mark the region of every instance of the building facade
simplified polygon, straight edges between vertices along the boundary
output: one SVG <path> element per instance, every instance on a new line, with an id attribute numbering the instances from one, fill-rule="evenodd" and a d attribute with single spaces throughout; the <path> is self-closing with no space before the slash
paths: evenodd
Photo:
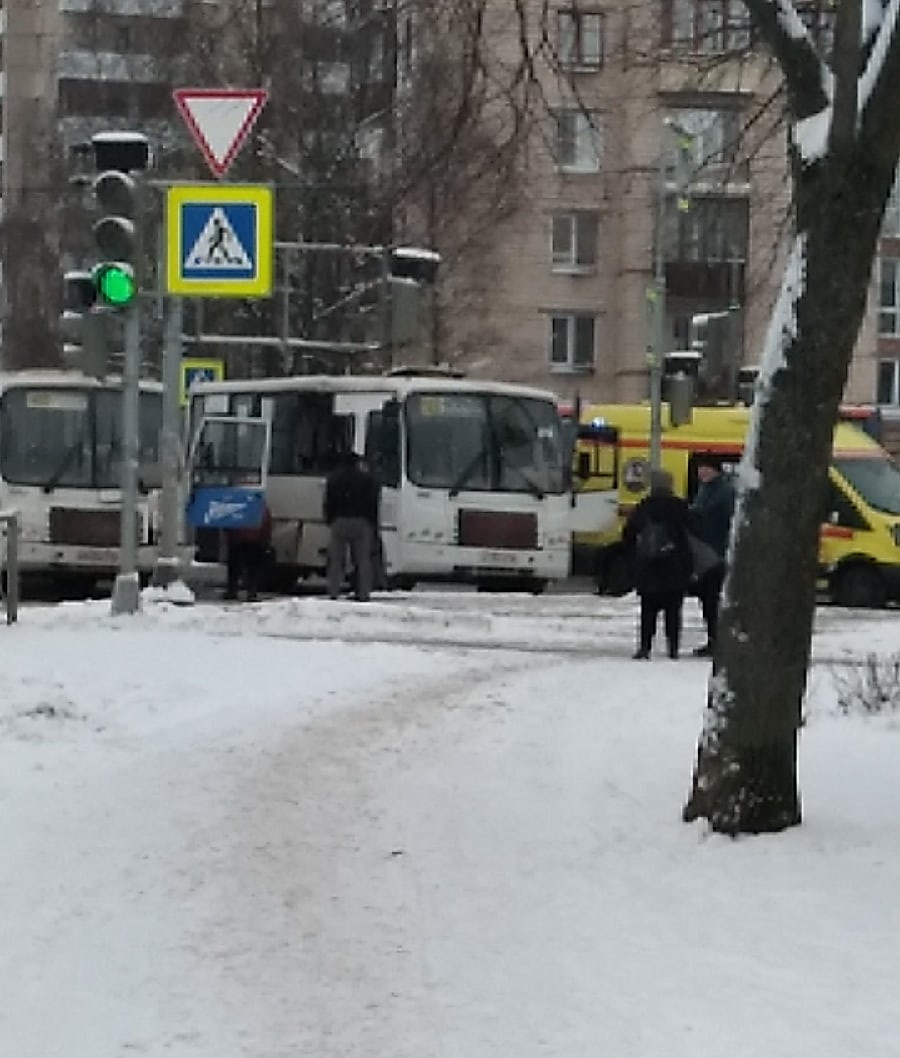
<path id="1" fill-rule="evenodd" d="M 772 63 L 752 45 L 748 15 L 739 0 L 660 0 L 635 6 L 615 0 L 567 0 L 548 5 L 535 0 L 527 6 L 541 99 L 522 168 L 528 175 L 513 216 L 491 230 L 472 265 L 488 273 L 490 288 L 477 313 L 467 310 L 449 322 L 451 336 L 439 356 L 470 370 L 547 386 L 567 397 L 628 401 L 648 397 L 650 352 L 702 354 L 700 384 L 714 400 L 735 394 L 742 367 L 755 364 L 776 290 L 790 224 L 785 130 L 772 103 L 778 83 Z M 881 265 L 881 316 L 878 311 L 878 268 L 873 276 L 872 299 L 848 381 L 847 400 L 863 402 L 900 398 L 900 237 L 898 228 Z M 506 70 L 515 65 L 522 27 L 508 0 L 493 0 L 495 53 L 502 55 Z M 817 5 L 803 14 L 822 49 L 829 48 L 832 16 L 827 6 Z M 665 319 L 660 329 L 653 315 L 659 285 L 665 287 Z M 887 221 L 896 226 L 896 206 Z"/>
<path id="2" fill-rule="evenodd" d="M 353 238 L 352 206 L 362 198 L 352 170 L 356 101 L 351 98 L 352 49 L 347 46 L 347 4 L 340 0 L 131 0 L 1 0 L 3 121 L 0 148 L 4 153 L 2 187 L 6 235 L 1 256 L 6 269 L 4 359 L 9 366 L 52 363 L 60 351 L 53 333 L 59 313 L 60 277 L 65 270 L 91 264 L 90 195 L 70 181 L 79 171 L 89 175 L 91 156 L 77 151 L 99 130 L 133 129 L 147 134 L 154 152 L 154 176 L 188 180 L 209 178 L 199 152 L 177 114 L 171 90 L 181 86 L 266 86 L 271 96 L 254 141 L 245 148 L 230 174 L 233 178 L 270 181 L 278 185 L 279 229 L 311 238 Z M 326 263 L 300 277 L 279 272 L 280 282 L 295 284 L 312 276 L 307 286 L 334 286 L 330 265 Z M 265 307 L 240 322 L 246 328 L 270 326 Z M 281 361 L 254 357 L 254 369 L 275 370 Z M 312 305 L 322 299 L 317 288 L 306 300 Z M 149 224 L 160 220 L 158 207 Z"/>
<path id="3" fill-rule="evenodd" d="M 702 354 L 701 382 L 713 398 L 734 393 L 740 369 L 757 358 L 777 283 L 789 219 L 784 132 L 768 104 L 776 85 L 771 65 L 752 48 L 747 14 L 738 0 L 659 0 L 634 6 L 621 0 L 524 0 L 534 61 L 529 73 L 539 84 L 527 115 L 497 110 L 495 127 L 520 117 L 527 134 L 509 146 L 511 162 L 489 158 L 500 177 L 477 173 L 466 185 L 473 158 L 504 138 L 500 127 L 470 135 L 464 160 L 448 154 L 442 172 L 434 173 L 412 223 L 402 200 L 404 180 L 428 148 L 429 128 L 442 120 L 417 100 L 416 68 L 433 9 L 419 0 L 309 0 L 298 22 L 296 4 L 276 0 L 0 0 L 0 54 L 4 356 L 14 363 L 47 361 L 62 269 L 79 265 L 85 246 L 84 204 L 67 187 L 71 148 L 104 127 L 138 128 L 150 135 L 164 172 L 202 178 L 198 155 L 175 117 L 170 90 L 178 84 L 264 83 L 273 88 L 261 151 L 242 157 L 240 175 L 284 181 L 280 229 L 320 240 L 379 241 L 391 234 L 434 245 L 448 258 L 435 322 L 422 345 L 424 359 L 446 361 L 471 373 L 546 385 L 568 398 L 631 400 L 647 397 L 649 352 Z M 889 205 L 881 253 L 874 270 L 871 303 L 851 370 L 846 398 L 900 409 L 900 199 Z M 521 63 L 520 24 L 513 0 L 490 0 L 480 55 L 495 65 L 484 84 L 508 90 Z M 299 280 L 300 332 L 314 334 L 319 304 L 340 291 L 344 278 L 327 263 L 308 263 Z M 829 8 L 818 4 L 808 12 L 809 24 L 823 48 L 829 47 Z M 370 203 L 357 204 L 365 169 L 384 185 Z M 456 52 L 443 47 L 437 78 L 456 62 Z M 663 325 L 653 314 L 665 290 Z"/>

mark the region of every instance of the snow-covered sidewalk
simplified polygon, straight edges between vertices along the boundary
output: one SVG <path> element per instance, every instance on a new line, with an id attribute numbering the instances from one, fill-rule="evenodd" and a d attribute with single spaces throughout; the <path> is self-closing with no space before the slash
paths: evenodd
<path id="1" fill-rule="evenodd" d="M 694 1058 L 710 1049 L 737 1058 L 894 1057 L 893 974 L 900 921 L 900 825 L 895 814 L 898 723 L 838 716 L 827 661 L 815 667 L 801 754 L 805 826 L 773 838 L 729 842 L 678 822 L 700 723 L 707 666 L 699 661 L 632 663 L 634 601 L 558 595 L 539 599 L 437 593 L 388 598 L 363 607 L 308 598 L 243 607 L 149 608 L 139 617 L 111 619 L 102 603 L 25 610 L 20 626 L 0 630 L 5 663 L 0 674 L 0 995 L 0 1055 L 18 1058 L 295 1058 L 486 1058 L 615 1055 L 619 1058 Z M 892 650 L 900 617 L 821 611 L 815 649 L 824 660 Z"/>

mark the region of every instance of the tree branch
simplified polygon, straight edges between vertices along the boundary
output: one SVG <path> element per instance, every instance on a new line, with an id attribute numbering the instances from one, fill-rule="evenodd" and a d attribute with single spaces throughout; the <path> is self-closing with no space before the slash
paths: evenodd
<path id="1" fill-rule="evenodd" d="M 858 83 L 861 53 L 862 11 L 861 0 L 845 0 L 837 6 L 833 57 L 834 79 L 834 106 L 828 140 L 828 151 L 831 156 L 844 153 L 855 143 L 857 128 L 858 96 Z"/>
<path id="2" fill-rule="evenodd" d="M 795 121 L 810 117 L 826 109 L 830 101 L 832 89 L 832 74 L 818 54 L 809 33 L 799 17 L 791 0 L 744 0 L 761 36 L 773 53 L 784 75 L 790 116 Z"/>

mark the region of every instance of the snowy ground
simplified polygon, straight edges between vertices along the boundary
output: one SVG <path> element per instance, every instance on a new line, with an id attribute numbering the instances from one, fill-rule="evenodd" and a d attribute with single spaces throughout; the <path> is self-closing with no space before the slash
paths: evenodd
<path id="1" fill-rule="evenodd" d="M 900 724 L 889 717 L 844 717 L 834 707 L 833 673 L 840 662 L 897 649 L 900 615 L 821 610 L 801 757 L 805 824 L 785 835 L 732 842 L 679 823 L 701 719 L 707 664 L 691 659 L 632 663 L 635 602 L 583 596 L 489 596 L 443 592 L 387 597 L 364 606 L 313 599 L 183 609 L 149 604 L 140 616 L 112 619 L 106 602 L 26 609 L 18 626 L 0 628 L 5 660 L 0 675 L 0 1054 L 12 1058 L 606 1058 L 848 1058 L 897 1058 L 894 975 L 900 931 L 900 829 L 895 772 Z M 703 638 L 692 602 L 687 647 Z"/>

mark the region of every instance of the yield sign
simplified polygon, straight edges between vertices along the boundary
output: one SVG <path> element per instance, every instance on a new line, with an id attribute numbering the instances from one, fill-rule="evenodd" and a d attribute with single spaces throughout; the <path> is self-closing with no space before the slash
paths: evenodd
<path id="1" fill-rule="evenodd" d="M 212 172 L 221 178 L 229 168 L 267 101 L 267 91 L 260 89 L 177 89 L 172 93 L 176 104 Z"/>

